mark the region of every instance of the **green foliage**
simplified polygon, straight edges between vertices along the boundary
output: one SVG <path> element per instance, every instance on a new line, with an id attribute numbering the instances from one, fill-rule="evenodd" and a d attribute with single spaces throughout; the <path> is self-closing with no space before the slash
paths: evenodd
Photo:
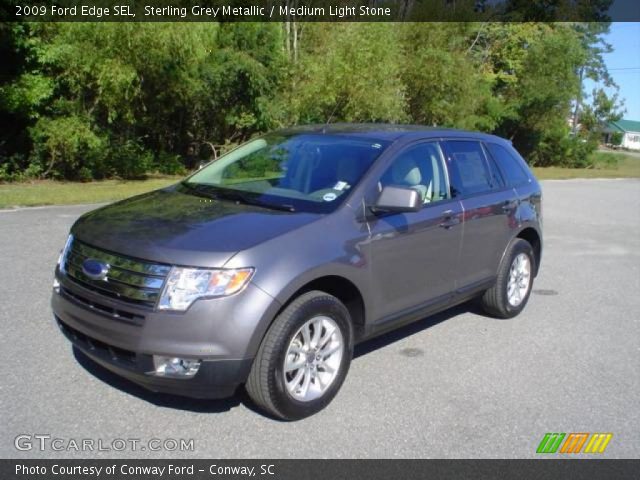
<path id="1" fill-rule="evenodd" d="M 28 164 L 23 155 L 18 153 L 17 153 L 7 158 L 3 158 L 0 162 L 0 182 L 5 182 L 24 181 L 39 176 L 40 173 L 38 164 L 29 165 L 26 169 L 22 168 L 22 165 Z M 37 167 L 38 171 L 34 172 L 32 167 Z"/>
<path id="2" fill-rule="evenodd" d="M 0 87 L 0 99 L 2 99 L 3 106 L 8 112 L 17 113 L 21 113 L 30 118 L 39 118 L 39 108 L 52 96 L 53 92 L 54 83 L 52 79 L 37 74 L 29 73 L 24 73 L 18 77 L 13 84 Z"/>
<path id="3" fill-rule="evenodd" d="M 111 145 L 105 164 L 106 168 L 106 172 L 117 172 L 118 175 L 126 179 L 136 179 L 144 177 L 146 173 L 153 167 L 153 154 L 144 148 L 139 142 L 132 140 L 126 140 L 119 144 Z"/>
<path id="4" fill-rule="evenodd" d="M 590 163 L 597 168 L 604 169 L 616 169 L 621 166 L 619 165 L 625 161 L 629 161 L 638 163 L 636 159 L 629 155 L 606 152 L 603 151 L 593 152 Z"/>
<path id="5" fill-rule="evenodd" d="M 622 132 L 613 132 L 610 137 L 610 143 L 613 145 L 617 146 L 621 145 L 623 140 L 624 136 Z"/>
<path id="6" fill-rule="evenodd" d="M 63 178 L 75 178 L 78 170 L 100 161 L 103 154 L 104 139 L 93 131 L 86 119 L 76 116 L 65 116 L 56 118 L 41 117 L 30 130 L 34 145 L 30 167 L 45 177 L 50 174 Z"/>
<path id="7" fill-rule="evenodd" d="M 159 173 L 167 175 L 183 175 L 186 173 L 186 169 L 184 165 L 181 161 L 180 155 L 173 154 L 165 152 L 161 152 L 155 160 L 154 165 L 154 169 Z"/>
<path id="8" fill-rule="evenodd" d="M 538 149 L 533 156 L 533 164 L 539 166 L 559 166 L 575 168 L 585 168 L 593 166 L 591 154 L 597 149 L 597 141 L 576 136 L 564 135 L 556 134 L 555 136 L 549 135 L 544 136 L 540 142 Z"/>
<path id="9" fill-rule="evenodd" d="M 0 26 L 1 51 L 10 61 L 0 66 L 0 121 L 5 125 L 0 140 L 0 182 L 42 177 L 86 180 L 111 177 L 138 178 L 152 171 L 178 175 L 193 167 L 202 145 L 233 145 L 272 128 L 299 123 L 356 122 L 403 122 L 481 130 L 508 137 L 533 165 L 588 166 L 604 123 L 621 117 L 618 97 L 605 93 L 614 87 L 602 58 L 611 48 L 601 40 L 608 24 L 516 23 L 224 23 L 68 23 L 5 24 Z M 590 78 L 601 83 L 589 96 L 582 91 L 581 79 Z M 539 1 L 528 6 L 527 19 L 545 14 Z M 269 166 L 256 163 L 256 176 L 268 174 Z M 511 1 L 510 7 L 519 12 L 523 6 Z M 447 12 L 446 1 L 433 4 Z M 474 1 L 459 4 L 472 10 Z M 572 126 L 568 119 L 574 116 L 578 121 Z"/>
<path id="10" fill-rule="evenodd" d="M 411 24 L 406 27 L 406 35 L 404 42 L 403 80 L 407 88 L 408 96 L 409 114 L 415 123 L 469 129 L 493 130 L 497 123 L 496 114 L 492 112 L 496 104 L 491 94 L 491 79 L 470 59 L 469 44 L 469 37 L 473 32 L 473 25 L 463 24 L 442 23 L 429 25 L 426 29 L 423 24 Z"/>
<path id="11" fill-rule="evenodd" d="M 609 95 L 601 88 L 595 88 L 591 94 L 592 104 L 584 106 L 580 116 L 581 129 L 586 136 L 600 137 L 605 127 L 611 122 L 619 120 L 622 116 L 622 112 L 619 110 L 617 94 Z"/>
<path id="12" fill-rule="evenodd" d="M 405 88 L 401 80 L 402 51 L 397 25 L 387 23 L 323 24 L 311 23 L 305 25 L 304 35 L 309 46 L 301 51 L 301 59 L 292 68 L 289 88 L 285 90 L 283 100 L 291 106 L 286 123 L 369 122 L 400 122 L 408 120 L 405 108 Z"/>
<path id="13" fill-rule="evenodd" d="M 271 103 L 286 64 L 282 48 L 281 30 L 278 24 L 270 23 L 230 23 L 221 25 L 215 38 L 217 47 L 210 57 L 201 67 L 203 82 L 200 101 L 207 106 L 206 120 L 218 139 L 223 141 L 246 138 L 255 132 L 267 130 L 275 126 Z M 200 135 L 200 140 L 209 140 L 211 130 Z"/>

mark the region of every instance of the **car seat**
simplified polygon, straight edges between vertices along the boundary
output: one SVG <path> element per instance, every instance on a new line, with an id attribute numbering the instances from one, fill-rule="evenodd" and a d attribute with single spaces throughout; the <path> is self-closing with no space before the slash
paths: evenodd
<path id="1" fill-rule="evenodd" d="M 422 183 L 422 174 L 419 166 L 419 162 L 416 157 L 417 151 L 414 150 L 400 157 L 394 162 L 390 171 L 391 175 L 390 182 L 386 182 L 394 185 L 411 187 L 419 193 L 423 202 L 427 195 L 430 188 Z"/>

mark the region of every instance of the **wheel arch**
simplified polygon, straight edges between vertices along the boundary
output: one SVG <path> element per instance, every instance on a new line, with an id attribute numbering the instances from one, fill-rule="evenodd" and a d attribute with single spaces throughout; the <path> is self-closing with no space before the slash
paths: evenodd
<path id="1" fill-rule="evenodd" d="M 534 252 L 535 260 L 535 269 L 534 276 L 537 276 L 540 267 L 542 250 L 542 241 L 540 233 L 534 228 L 530 226 L 528 226 L 519 231 L 517 235 L 513 238 L 519 238 L 524 240 L 528 242 L 532 247 Z"/>
<path id="2" fill-rule="evenodd" d="M 297 289 L 284 303 L 282 308 L 284 308 L 293 300 L 299 296 L 309 291 L 316 290 L 325 292 L 335 297 L 343 303 L 349 312 L 354 326 L 364 326 L 365 320 L 365 303 L 364 298 L 359 288 L 350 280 L 345 277 L 338 275 L 325 275 L 309 281 Z"/>
<path id="3" fill-rule="evenodd" d="M 365 298 L 361 290 L 354 281 L 342 275 L 332 273 L 317 275 L 313 277 L 299 278 L 287 286 L 275 297 L 278 307 L 275 311 L 270 312 L 266 321 L 261 322 L 260 328 L 255 333 L 255 339 L 251 342 L 256 352 L 265 335 L 275 320 L 288 305 L 301 295 L 309 291 L 317 290 L 322 291 L 334 296 L 344 304 L 350 314 L 354 330 L 354 341 L 358 339 L 363 331 L 366 319 Z"/>

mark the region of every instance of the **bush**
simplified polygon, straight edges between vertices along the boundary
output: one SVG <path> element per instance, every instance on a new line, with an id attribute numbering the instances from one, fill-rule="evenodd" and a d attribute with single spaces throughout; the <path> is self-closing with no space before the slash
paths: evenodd
<path id="1" fill-rule="evenodd" d="M 590 168 L 594 167 L 593 157 L 592 154 L 597 148 L 598 142 L 589 138 L 585 138 L 577 136 L 573 136 L 566 140 L 562 145 L 565 149 L 564 158 L 557 164 L 564 166 L 575 168 Z"/>
<path id="2" fill-rule="evenodd" d="M 140 143 L 132 140 L 127 140 L 122 143 L 111 145 L 106 160 L 106 176 L 111 176 L 115 175 L 127 179 L 140 179 L 145 177 L 147 172 L 153 168 L 153 156 L 151 152 L 146 151 Z"/>
<path id="3" fill-rule="evenodd" d="M 170 175 L 184 175 L 187 171 L 179 155 L 176 155 L 165 152 L 161 152 L 157 157 L 155 162 L 156 168 L 159 173 Z"/>
<path id="4" fill-rule="evenodd" d="M 17 182 L 33 180 L 40 177 L 42 172 L 42 166 L 37 162 L 29 163 L 21 154 L 15 154 L 10 157 L 0 159 L 0 182 Z M 26 163 L 26 168 L 23 167 Z"/>
<path id="5" fill-rule="evenodd" d="M 87 167 L 81 167 L 78 172 L 77 176 L 79 181 L 83 182 L 87 182 L 91 181 L 94 177 L 92 171 Z"/>
<path id="6" fill-rule="evenodd" d="M 13 180 L 13 176 L 12 175 L 9 171 L 9 167 L 8 163 L 5 163 L 4 160 L 0 163 L 0 182 L 9 182 Z"/>
<path id="7" fill-rule="evenodd" d="M 619 146 L 622 144 L 623 138 L 623 133 L 621 132 L 613 132 L 610 137 L 610 143 L 615 146 Z"/>
<path id="8" fill-rule="evenodd" d="M 30 130 L 34 146 L 29 166 L 25 172 L 26 175 L 59 178 L 77 178 L 79 170 L 85 167 L 89 168 L 93 164 L 100 160 L 104 155 L 105 142 L 103 137 L 93 130 L 87 119 L 79 116 L 66 116 L 53 118 L 41 117 Z"/>
<path id="9" fill-rule="evenodd" d="M 557 131 L 546 132 L 537 143 L 537 147 L 533 153 L 529 156 L 530 163 L 535 166 L 557 166 L 575 168 L 590 168 L 594 166 L 593 161 L 592 154 L 597 148 L 598 142 L 592 138 L 566 134 L 568 133 L 561 130 Z"/>
<path id="10" fill-rule="evenodd" d="M 42 166 L 38 163 L 31 163 L 24 171 L 21 175 L 23 180 L 28 180 L 38 178 L 42 175 Z"/>
<path id="11" fill-rule="evenodd" d="M 0 182 L 9 182 L 16 181 L 17 172 L 20 170 L 20 165 L 23 165 L 26 161 L 20 154 L 15 154 L 9 157 L 0 157 Z"/>

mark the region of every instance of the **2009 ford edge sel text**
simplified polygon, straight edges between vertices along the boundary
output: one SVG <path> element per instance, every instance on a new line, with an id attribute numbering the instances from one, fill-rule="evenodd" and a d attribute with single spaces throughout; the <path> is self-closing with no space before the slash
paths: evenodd
<path id="1" fill-rule="evenodd" d="M 541 259 L 541 188 L 528 167 L 509 142 L 495 136 L 452 130 L 386 125 L 326 125 L 282 130 L 248 142 L 175 185 L 85 213 L 73 226 L 56 268 L 52 306 L 59 328 L 78 349 L 108 369 L 151 390 L 202 398 L 230 397 L 243 383 L 253 401 L 267 414 L 289 420 L 303 418 L 324 408 L 337 394 L 349 369 L 354 344 L 475 297 L 489 314 L 502 318 L 515 317 L 526 305 Z"/>

